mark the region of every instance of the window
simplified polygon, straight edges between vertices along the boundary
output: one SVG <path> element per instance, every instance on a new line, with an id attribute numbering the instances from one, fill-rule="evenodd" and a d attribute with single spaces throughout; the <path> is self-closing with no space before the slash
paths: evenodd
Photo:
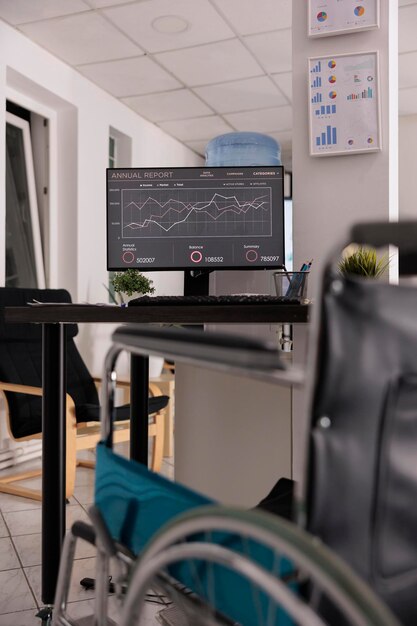
<path id="1" fill-rule="evenodd" d="M 45 287 L 45 273 L 39 219 L 29 121 L 7 111 L 6 119 L 6 287 Z"/>
<path id="2" fill-rule="evenodd" d="M 116 167 L 116 138 L 111 135 L 109 137 L 109 152 L 108 157 L 109 167 L 112 168 Z M 108 282 L 109 302 L 116 302 L 115 296 L 115 292 L 113 287 L 111 281 L 114 275 L 114 272 L 109 272 L 108 278 Z"/>
<path id="3" fill-rule="evenodd" d="M 131 138 L 113 127 L 109 127 L 108 160 L 109 166 L 110 168 L 121 167 L 131 167 L 132 157 L 132 142 Z M 115 302 L 115 292 L 110 282 L 115 272 L 109 272 L 108 281 L 109 302 Z"/>
<path id="4" fill-rule="evenodd" d="M 116 167 L 116 160 L 117 162 L 116 155 L 116 138 L 110 135 L 109 140 L 109 167 L 112 168 Z"/>

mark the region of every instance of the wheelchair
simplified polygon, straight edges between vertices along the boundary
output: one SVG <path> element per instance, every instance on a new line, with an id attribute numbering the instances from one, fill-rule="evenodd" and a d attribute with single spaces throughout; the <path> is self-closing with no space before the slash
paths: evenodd
<path id="1" fill-rule="evenodd" d="M 114 594 L 120 606 L 116 622 L 121 626 L 148 625 L 145 607 L 150 592 L 162 602 L 161 623 L 188 626 L 242 625 L 247 626 L 395 626 L 416 624 L 415 550 L 400 529 L 411 529 L 414 511 L 412 464 L 408 456 L 416 411 L 414 401 L 417 397 L 417 328 L 414 317 L 417 306 L 416 290 L 338 276 L 329 264 L 326 268 L 315 336 L 316 348 L 312 356 L 316 367 L 311 392 L 311 433 L 307 492 L 303 495 L 296 524 L 259 510 L 248 511 L 221 506 L 202 495 L 151 472 L 144 466 L 116 455 L 112 445 L 112 418 L 114 406 L 115 364 L 121 349 L 142 355 L 159 354 L 175 360 L 255 376 L 280 384 L 301 384 L 303 375 L 295 369 L 286 370 L 274 345 L 215 333 L 198 333 L 184 329 L 126 326 L 116 330 L 106 359 L 102 401 L 101 440 L 97 448 L 95 503 L 91 510 L 92 526 L 77 521 L 64 542 L 52 626 L 115 625 L 108 615 L 109 574 L 111 570 Z M 97 568 L 95 610 L 92 616 L 75 622 L 68 614 L 68 592 L 76 541 L 81 538 L 97 546 Z M 378 245 L 409 243 L 417 233 L 417 224 L 370 224 L 354 228 L 350 240 Z M 410 462 L 410 471 L 401 473 L 398 465 L 401 451 Z M 358 358 L 357 350 L 366 348 L 366 359 Z M 376 377 L 371 366 L 380 364 Z M 177 621 L 168 621 L 169 610 Z M 349 454 L 341 454 L 344 445 Z"/>

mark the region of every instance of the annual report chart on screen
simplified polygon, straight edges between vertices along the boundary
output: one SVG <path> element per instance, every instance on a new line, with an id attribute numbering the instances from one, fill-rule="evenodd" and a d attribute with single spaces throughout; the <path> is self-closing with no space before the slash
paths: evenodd
<path id="1" fill-rule="evenodd" d="M 107 213 L 108 269 L 122 269 L 132 267 L 155 269 L 172 269 L 200 267 L 275 267 L 283 263 L 283 169 L 280 165 L 271 167 L 144 168 L 107 170 Z"/>

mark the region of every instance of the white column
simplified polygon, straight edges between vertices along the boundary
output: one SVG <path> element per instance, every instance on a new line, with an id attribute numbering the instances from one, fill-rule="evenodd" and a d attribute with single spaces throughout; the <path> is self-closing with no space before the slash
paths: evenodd
<path id="1" fill-rule="evenodd" d="M 353 223 L 368 220 L 398 220 L 398 214 L 398 38 L 398 0 L 380 0 L 380 29 L 312 39 L 307 37 L 307 3 L 294 0 L 293 5 L 293 175 L 294 205 L 294 263 L 297 268 L 306 259 L 314 259 L 310 283 L 310 296 L 316 296 L 322 265 L 331 247 L 344 238 Z M 309 156 L 308 106 L 309 102 L 307 57 L 374 51 L 379 51 L 381 121 L 382 127 L 382 151 L 373 153 L 338 156 L 322 158 Z M 301 477 L 305 455 L 305 434 L 308 427 L 304 406 L 305 395 L 300 392 L 293 393 L 294 456 L 294 476 Z M 305 339 L 303 330 L 296 329 L 295 359 L 304 349 Z"/>

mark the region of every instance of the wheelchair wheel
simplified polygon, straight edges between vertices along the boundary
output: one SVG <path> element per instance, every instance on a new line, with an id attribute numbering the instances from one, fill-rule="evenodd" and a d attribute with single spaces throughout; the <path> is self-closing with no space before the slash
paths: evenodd
<path id="1" fill-rule="evenodd" d="M 120 626 L 136 626 L 141 623 L 144 599 L 149 588 L 157 588 L 172 605 L 172 616 L 176 612 L 180 616 L 173 626 L 207 626 L 241 624 L 247 626 L 291 626 L 298 624 L 313 626 L 345 625 L 360 626 L 399 626 L 398 622 L 356 575 L 326 548 L 315 539 L 291 523 L 261 511 L 245 511 L 212 506 L 196 509 L 179 517 L 159 532 L 138 559 L 121 613 Z"/>

